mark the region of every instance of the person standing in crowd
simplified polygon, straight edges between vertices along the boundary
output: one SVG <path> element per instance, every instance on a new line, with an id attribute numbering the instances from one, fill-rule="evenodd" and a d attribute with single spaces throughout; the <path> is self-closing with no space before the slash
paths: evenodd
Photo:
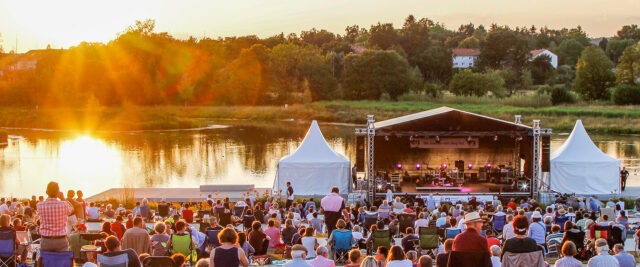
<path id="1" fill-rule="evenodd" d="M 627 168 L 623 167 L 622 168 L 620 172 L 621 188 L 622 191 L 624 191 L 626 187 L 626 182 L 629 175 L 629 172 L 625 169 Z"/>
<path id="2" fill-rule="evenodd" d="M 457 235 L 454 240 L 453 245 L 453 251 L 472 251 L 489 252 L 488 245 L 486 238 L 480 235 L 482 231 L 483 221 L 478 212 L 471 212 L 466 214 L 464 219 L 464 223 L 466 226 L 466 230 L 462 233 Z"/>
<path id="3" fill-rule="evenodd" d="M 83 198 L 83 193 L 81 190 L 77 190 L 76 193 L 76 197 L 75 201 L 80 205 L 79 209 L 75 210 L 75 207 L 74 210 L 79 224 L 80 223 L 84 224 L 86 223 L 87 213 L 87 205 L 84 199 Z"/>
<path id="4" fill-rule="evenodd" d="M 393 192 L 390 185 L 387 185 L 386 188 L 385 200 L 390 204 L 393 202 Z"/>
<path id="5" fill-rule="evenodd" d="M 339 194 L 339 189 L 336 187 L 332 187 L 331 193 L 324 197 L 321 202 L 321 208 L 324 214 L 325 218 L 325 223 L 328 235 L 332 234 L 331 233 L 336 227 L 337 220 L 341 217 L 342 213 L 345 209 L 345 203 L 343 198 Z"/>
<path id="6" fill-rule="evenodd" d="M 247 258 L 243 249 L 236 246 L 237 245 L 238 237 L 237 233 L 234 229 L 230 228 L 225 228 L 220 232 L 218 234 L 218 238 L 221 244 L 220 246 L 211 251 L 209 266 L 226 267 L 236 267 L 241 265 L 245 267 L 249 266 L 249 262 Z"/>
<path id="7" fill-rule="evenodd" d="M 606 240 L 602 238 L 598 238 L 595 243 L 596 250 L 598 254 L 597 256 L 591 258 L 588 262 L 588 267 L 618 267 L 619 265 L 618 260 L 614 257 L 609 254 L 609 248 Z"/>
<path id="8" fill-rule="evenodd" d="M 288 210 L 293 202 L 294 198 L 294 191 L 291 185 L 291 181 L 286 183 L 287 187 L 286 202 L 285 209 Z"/>
<path id="9" fill-rule="evenodd" d="M 143 221 L 141 217 L 135 217 L 133 220 L 133 227 L 127 230 L 124 234 L 122 238 L 122 247 L 126 249 L 130 248 L 134 250 L 138 254 L 147 253 L 151 253 L 151 243 L 149 233 L 145 229 Z"/>
<path id="10" fill-rule="evenodd" d="M 50 182 L 47 186 L 46 193 L 48 197 L 46 200 L 37 204 L 37 211 L 40 218 L 40 226 L 39 231 L 41 235 L 40 248 L 41 250 L 54 252 L 65 251 L 69 251 L 69 243 L 66 235 L 67 231 L 67 224 L 69 215 L 73 213 L 73 207 L 65 200 L 64 195 L 60 190 L 58 183 L 54 182 Z"/>
<path id="11" fill-rule="evenodd" d="M 631 255 L 627 253 L 624 249 L 624 245 L 620 243 L 614 245 L 614 252 L 617 254 L 613 256 L 618 260 L 618 262 L 620 267 L 632 267 L 636 266 L 634 256 Z"/>
<path id="12" fill-rule="evenodd" d="M 75 210 L 77 206 L 79 209 L 79 204 L 73 199 L 75 195 L 75 191 L 73 190 L 68 190 L 67 195 L 66 201 L 72 206 L 74 212 L 73 212 L 68 216 L 67 223 L 67 235 L 69 235 L 76 230 L 76 226 L 78 225 L 78 220 L 76 216 L 75 211 Z"/>

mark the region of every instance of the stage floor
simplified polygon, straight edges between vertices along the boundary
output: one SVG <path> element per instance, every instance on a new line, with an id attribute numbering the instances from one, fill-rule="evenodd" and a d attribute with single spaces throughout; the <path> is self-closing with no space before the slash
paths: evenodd
<path id="1" fill-rule="evenodd" d="M 511 192 L 509 184 L 498 184 L 486 182 L 480 183 L 465 184 L 458 189 L 452 189 L 459 187 L 457 185 L 450 187 L 436 186 L 428 185 L 418 186 L 414 183 L 408 182 L 401 183 L 401 188 L 403 193 L 440 193 L 444 194 L 449 193 L 494 193 L 502 191 L 503 192 Z M 422 189 L 418 191 L 417 187 L 423 188 L 427 188 L 426 190 Z"/>

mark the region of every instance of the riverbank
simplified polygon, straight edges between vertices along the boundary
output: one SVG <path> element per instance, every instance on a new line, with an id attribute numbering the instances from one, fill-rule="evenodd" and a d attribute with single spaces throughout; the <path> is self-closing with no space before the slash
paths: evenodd
<path id="1" fill-rule="evenodd" d="M 593 106 L 581 105 L 546 107 L 526 107 L 492 104 L 474 104 L 436 103 L 417 101 L 328 101 L 302 105 L 276 106 L 158 106 L 140 107 L 136 106 L 118 107 L 108 107 L 95 109 L 67 108 L 48 108 L 6 107 L 0 108 L 0 127 L 12 127 L 69 130 L 99 131 L 146 130 L 191 128 L 205 127 L 211 119 L 285 120 L 283 119 L 314 120 L 326 122 L 365 123 L 366 115 L 373 114 L 378 121 L 438 107 L 445 105 L 467 111 L 512 121 L 515 115 L 520 114 L 524 123 L 529 125 L 533 119 L 541 119 L 543 128 L 552 128 L 557 131 L 568 131 L 572 129 L 576 119 L 581 119 L 590 132 L 618 134 L 640 134 L 640 108 L 633 106 Z"/>

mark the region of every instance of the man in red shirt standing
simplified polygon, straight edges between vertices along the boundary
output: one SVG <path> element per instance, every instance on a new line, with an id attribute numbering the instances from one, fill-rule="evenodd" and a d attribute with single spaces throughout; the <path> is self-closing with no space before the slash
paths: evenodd
<path id="1" fill-rule="evenodd" d="M 48 197 L 46 200 L 37 204 L 37 212 L 40 219 L 40 229 L 41 239 L 40 244 L 41 250 L 56 252 L 69 250 L 69 243 L 66 235 L 67 231 L 67 222 L 69 215 L 73 214 L 73 207 L 65 199 L 64 194 L 60 191 L 58 183 L 54 182 L 50 182 L 47 187 L 46 193 Z"/>
<path id="2" fill-rule="evenodd" d="M 466 213 L 465 218 L 466 230 L 462 233 L 456 236 L 453 243 L 453 251 L 466 251 L 487 252 L 489 251 L 488 246 L 487 239 L 479 234 L 482 232 L 483 219 L 480 217 L 478 212 L 471 212 L 467 214 Z"/>

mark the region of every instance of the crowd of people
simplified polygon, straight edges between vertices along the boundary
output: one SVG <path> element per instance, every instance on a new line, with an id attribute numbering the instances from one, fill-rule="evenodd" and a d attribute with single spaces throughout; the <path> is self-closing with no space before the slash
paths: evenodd
<path id="1" fill-rule="evenodd" d="M 562 198 L 544 208 L 532 199 L 511 199 L 504 204 L 499 200 L 484 202 L 473 198 L 465 202 L 441 202 L 432 195 L 424 197 L 402 197 L 390 195 L 373 203 L 362 200 L 348 206 L 336 187 L 318 202 L 312 198 L 297 201 L 289 182 L 284 202 L 279 202 L 277 196 L 258 202 L 253 196 L 233 203 L 229 198 L 215 199 L 210 194 L 203 205 L 198 205 L 201 212 L 190 209 L 190 203 L 183 203 L 180 208 L 172 208 L 170 203 L 160 203 L 155 211 L 145 199 L 129 210 L 120 205 L 116 208 L 85 202 L 81 191 L 62 193 L 57 183 L 52 182 L 47 185 L 46 199 L 33 197 L 31 201 L 0 200 L 0 231 L 29 231 L 32 240 L 39 240 L 39 250 L 52 252 L 73 251 L 75 262 L 86 262 L 84 266 L 95 266 L 96 259 L 89 253 L 82 253 L 81 248 L 86 245 L 95 246 L 104 258 L 126 255 L 128 267 L 153 266 L 147 263 L 160 258 L 168 259 L 176 266 L 247 266 L 251 263 L 264 264 L 280 255 L 287 260 L 284 266 L 332 266 L 343 264 L 350 267 L 361 266 L 381 267 L 452 266 L 546 266 L 549 258 L 557 258 L 555 266 L 582 266 L 581 261 L 588 261 L 588 266 L 635 266 L 635 259 L 623 249 L 628 231 L 634 231 L 622 202 L 611 200 L 603 205 L 594 199 Z M 91 235 L 86 225 L 92 222 L 101 224 L 100 231 Z M 435 245 L 425 247 L 429 229 L 434 229 Z M 26 250 L 18 254 L 19 261 L 26 261 Z M 16 244 L 24 242 L 16 236 Z"/>

